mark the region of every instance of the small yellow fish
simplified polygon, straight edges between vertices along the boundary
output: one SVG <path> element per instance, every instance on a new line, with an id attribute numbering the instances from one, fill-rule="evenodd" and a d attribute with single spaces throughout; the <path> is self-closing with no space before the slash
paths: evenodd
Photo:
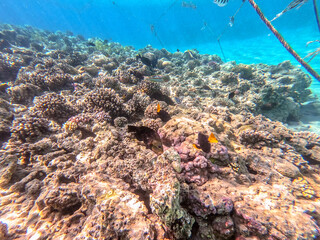
<path id="1" fill-rule="evenodd" d="M 214 134 L 212 133 L 211 133 L 208 139 L 209 142 L 212 143 L 218 143 L 218 141 Z"/>
<path id="2" fill-rule="evenodd" d="M 157 113 L 159 113 L 161 109 L 159 102 L 157 105 Z"/>

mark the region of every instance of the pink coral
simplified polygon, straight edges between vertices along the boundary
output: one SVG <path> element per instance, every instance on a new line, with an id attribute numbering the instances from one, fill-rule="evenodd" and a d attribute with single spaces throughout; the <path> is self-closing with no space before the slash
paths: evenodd
<path id="1" fill-rule="evenodd" d="M 216 165 L 211 163 L 208 159 L 203 156 L 197 156 L 196 158 L 191 161 L 185 162 L 181 162 L 182 172 L 181 174 L 184 179 L 189 183 L 195 183 L 198 185 L 202 185 L 206 182 L 208 181 L 209 177 L 210 174 L 219 172 L 219 167 Z"/>

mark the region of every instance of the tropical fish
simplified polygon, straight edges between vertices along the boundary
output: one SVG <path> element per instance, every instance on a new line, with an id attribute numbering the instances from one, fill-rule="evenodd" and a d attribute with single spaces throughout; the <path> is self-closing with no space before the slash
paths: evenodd
<path id="1" fill-rule="evenodd" d="M 159 134 L 154 130 L 148 127 L 143 126 L 137 127 L 139 126 L 128 125 L 128 130 L 129 132 L 133 132 L 135 136 L 139 141 L 143 141 L 146 145 L 146 147 L 150 149 L 156 153 L 157 154 L 162 154 L 163 152 L 163 147 Z"/>
<path id="2" fill-rule="evenodd" d="M 209 142 L 212 143 L 218 143 L 218 141 L 214 134 L 212 133 L 211 133 L 208 139 Z"/>
<path id="3" fill-rule="evenodd" d="M 256 130 L 257 127 L 256 126 L 252 124 L 247 124 L 249 125 L 244 125 L 239 128 L 238 131 L 241 132 L 249 130 Z"/>
<path id="4" fill-rule="evenodd" d="M 297 7 L 299 8 L 300 7 L 308 1 L 309 0 L 293 0 L 284 10 L 276 15 L 276 17 L 274 17 L 271 21 L 271 22 L 275 20 L 281 16 L 283 14 L 288 11 L 293 9 Z"/>
<path id="5" fill-rule="evenodd" d="M 157 109 L 157 113 L 159 113 L 161 109 L 161 107 L 159 103 L 158 102 Z"/>
<path id="6" fill-rule="evenodd" d="M 206 135 L 200 132 L 198 134 L 198 146 L 197 144 L 193 144 L 193 147 L 199 150 L 201 149 L 203 151 L 207 153 L 209 153 L 211 149 L 211 143 L 217 143 L 218 141 L 212 132 L 209 137 Z"/>
<path id="7" fill-rule="evenodd" d="M 146 80 L 153 82 L 161 83 L 162 82 L 168 82 L 170 79 L 170 77 L 161 75 L 155 75 L 153 76 L 145 77 Z"/>
<path id="8" fill-rule="evenodd" d="M 164 110 L 162 110 L 160 105 L 158 102 L 157 109 L 157 114 L 160 119 L 164 122 L 166 122 L 170 120 L 171 118 L 169 114 L 169 113 Z"/>
<path id="9" fill-rule="evenodd" d="M 191 2 L 187 2 L 183 1 L 182 2 L 181 6 L 185 8 L 190 8 L 195 9 L 198 7 L 196 5 Z"/>
<path id="10" fill-rule="evenodd" d="M 221 7 L 225 6 L 228 2 L 230 0 L 214 0 L 214 3 L 218 5 L 220 7 Z"/>
<path id="11" fill-rule="evenodd" d="M 136 57 L 136 60 L 139 60 L 140 59 L 142 63 L 148 66 L 154 68 L 152 67 L 156 67 L 157 61 L 157 59 L 152 59 L 152 60 L 148 58 L 143 56 L 140 54 L 139 53 Z"/>
<path id="12" fill-rule="evenodd" d="M 198 142 L 199 146 L 203 151 L 207 153 L 210 152 L 211 148 L 211 145 L 209 141 L 208 140 L 208 136 L 200 132 L 198 134 Z"/>
<path id="13" fill-rule="evenodd" d="M 187 50 L 183 53 L 186 54 L 188 56 L 189 56 L 190 59 L 195 59 L 194 52 L 190 50 Z"/>
<path id="14" fill-rule="evenodd" d="M 230 16 L 229 26 L 232 27 L 233 27 L 234 23 L 234 16 L 232 16 L 231 18 Z"/>

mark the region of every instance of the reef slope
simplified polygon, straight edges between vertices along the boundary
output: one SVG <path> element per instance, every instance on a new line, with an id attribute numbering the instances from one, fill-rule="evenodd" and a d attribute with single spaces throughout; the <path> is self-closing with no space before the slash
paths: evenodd
<path id="1" fill-rule="evenodd" d="M 171 53 L 164 49 L 158 50 L 149 46 L 136 52 L 132 47 L 124 47 L 117 43 L 74 36 L 70 33 L 53 33 L 28 27 L 0 25 L 0 115 L 0 172 L 0 239 L 211 239 L 235 239 L 239 240 L 268 239 L 320 239 L 320 177 L 320 136 L 311 132 L 296 132 L 286 127 L 286 122 L 300 119 L 301 104 L 309 99 L 311 78 L 287 61 L 275 66 L 237 64 L 233 62 L 223 63 L 217 55 L 201 55 L 195 50 Z M 139 141 L 136 135 L 128 130 L 128 125 L 153 129 L 152 134 Z M 204 144 L 199 136 L 210 136 Z"/>

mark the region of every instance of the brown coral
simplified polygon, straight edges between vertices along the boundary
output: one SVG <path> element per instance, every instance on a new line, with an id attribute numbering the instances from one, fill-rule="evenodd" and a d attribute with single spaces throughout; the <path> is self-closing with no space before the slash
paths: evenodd
<path id="1" fill-rule="evenodd" d="M 110 114 L 111 117 L 114 118 L 118 116 L 121 116 L 125 114 L 125 110 L 122 99 L 119 96 L 113 89 L 107 88 L 102 89 L 93 90 L 87 94 L 86 95 L 83 101 L 82 105 L 87 112 L 100 112 L 104 111 Z"/>
<path id="2" fill-rule="evenodd" d="M 11 133 L 13 138 L 20 141 L 25 142 L 30 142 L 35 140 L 39 137 L 43 135 L 44 133 L 48 133 L 48 123 L 45 119 L 41 118 L 33 117 L 30 116 L 26 118 L 19 118 L 14 120 L 11 129 Z"/>
<path id="3" fill-rule="evenodd" d="M 33 70 L 27 68 L 25 69 L 20 70 L 16 82 L 16 84 L 25 83 L 29 83 L 37 86 L 44 90 L 57 90 L 61 89 L 65 87 L 70 87 L 72 82 L 72 78 L 70 74 L 68 74 L 64 73 L 64 71 L 57 67 L 53 66 L 49 66 L 47 67 L 41 68 L 39 67 Z"/>
<path id="4" fill-rule="evenodd" d="M 50 119 L 52 119 L 60 123 L 61 123 L 65 122 L 68 118 L 76 112 L 74 108 L 69 104 L 67 102 L 64 97 L 56 93 L 51 93 L 38 97 L 34 100 L 34 105 L 31 109 L 31 112 L 38 116 L 43 117 Z"/>
<path id="5" fill-rule="evenodd" d="M 13 54 L 5 53 L 0 52 L 0 82 L 3 82 L 14 81 L 20 68 L 20 67 L 24 65 L 24 61 L 22 57 L 21 59 L 21 56 Z"/>

